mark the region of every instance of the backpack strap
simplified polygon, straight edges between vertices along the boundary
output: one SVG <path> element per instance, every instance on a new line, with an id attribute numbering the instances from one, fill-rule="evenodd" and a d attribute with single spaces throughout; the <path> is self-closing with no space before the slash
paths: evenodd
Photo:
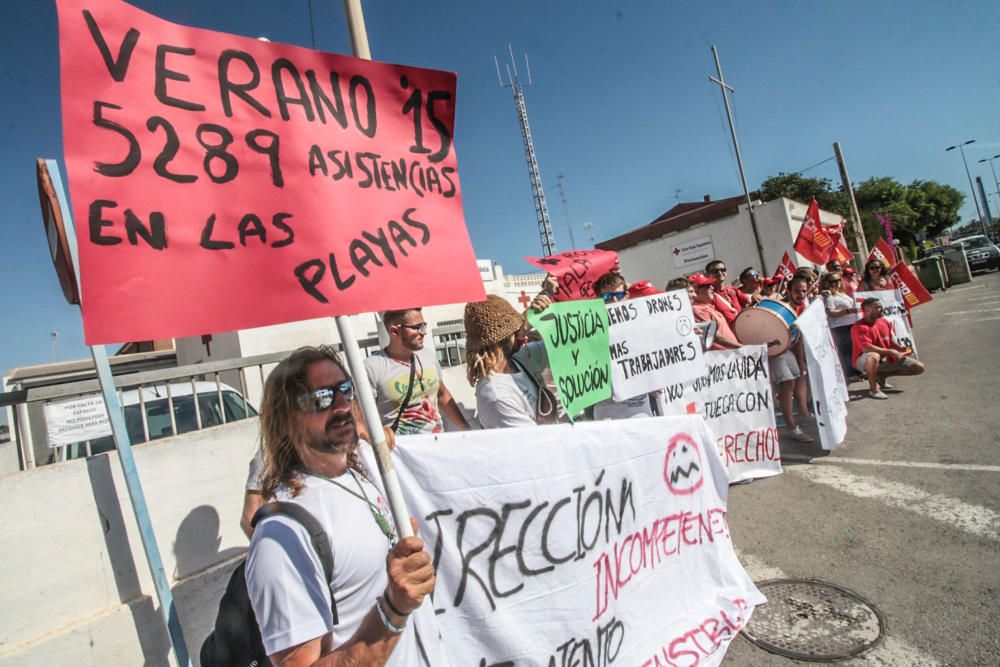
<path id="1" fill-rule="evenodd" d="M 310 538 L 311 543 L 321 562 L 328 587 L 332 584 L 333 574 L 333 555 L 329 540 L 321 525 L 315 517 L 298 503 L 279 501 L 272 501 L 259 508 L 251 520 L 251 526 L 255 527 L 261 520 L 278 515 L 290 517 L 305 528 Z M 331 588 L 330 594 L 333 625 L 337 625 L 339 621 L 334 593 Z"/>
<path id="2" fill-rule="evenodd" d="M 410 370 L 408 386 L 405 396 L 397 411 L 397 414 L 390 428 L 395 433 L 398 429 L 399 424 L 402 416 L 402 412 L 407 408 L 413 391 L 415 374 L 415 368 L 417 360 L 415 355 L 411 355 L 410 366 Z"/>

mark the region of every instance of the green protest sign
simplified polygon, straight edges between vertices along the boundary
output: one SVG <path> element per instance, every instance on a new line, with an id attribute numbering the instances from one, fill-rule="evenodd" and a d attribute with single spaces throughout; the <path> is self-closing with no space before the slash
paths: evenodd
<path id="1" fill-rule="evenodd" d="M 560 399 L 571 417 L 587 407 L 611 397 L 610 359 L 608 330 L 609 324 L 607 310 L 602 300 L 577 300 L 553 304 L 541 312 L 529 311 L 528 322 L 540 333 L 545 344 L 550 366 L 556 383 Z"/>

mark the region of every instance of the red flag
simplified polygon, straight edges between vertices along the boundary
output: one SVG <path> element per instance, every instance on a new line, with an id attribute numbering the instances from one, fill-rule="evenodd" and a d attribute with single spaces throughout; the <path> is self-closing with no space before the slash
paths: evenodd
<path id="1" fill-rule="evenodd" d="M 852 261 L 853 257 L 846 245 L 844 237 L 844 227 L 845 223 L 842 220 L 841 224 L 836 227 L 829 229 L 828 233 L 833 243 L 833 250 L 829 260 L 836 260 L 844 264 Z"/>
<path id="2" fill-rule="evenodd" d="M 918 279 L 903 262 L 898 262 L 890 271 L 889 275 L 895 287 L 900 290 L 907 308 L 911 308 L 933 300 L 930 294 Z"/>
<path id="3" fill-rule="evenodd" d="M 866 264 L 874 258 L 882 262 L 888 268 L 893 266 L 897 263 L 895 253 L 892 247 L 886 242 L 884 238 L 880 238 L 872 249 L 869 256 L 866 261 Z"/>
<path id="4" fill-rule="evenodd" d="M 829 260 L 834 245 L 829 235 L 824 231 L 820 222 L 818 203 L 814 198 L 809 205 L 806 215 L 795 242 L 794 247 L 797 252 L 816 264 L 823 265 Z"/>
<path id="5" fill-rule="evenodd" d="M 794 275 L 797 268 L 791 258 L 788 252 L 785 252 L 780 262 L 773 275 L 776 278 L 782 278 L 789 281 Z"/>

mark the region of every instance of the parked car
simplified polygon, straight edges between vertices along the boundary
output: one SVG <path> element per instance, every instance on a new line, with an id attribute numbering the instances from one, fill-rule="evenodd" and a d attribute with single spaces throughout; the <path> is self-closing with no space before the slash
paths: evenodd
<path id="1" fill-rule="evenodd" d="M 166 382 L 142 388 L 142 402 L 138 390 L 133 389 L 122 392 L 121 398 L 126 426 L 132 445 L 175 435 L 171 420 L 169 406 L 172 402 L 174 420 L 177 435 L 198 430 L 198 416 L 192 396 L 192 383 L 188 381 L 170 382 L 170 397 L 168 401 Z M 255 408 L 247 402 L 239 391 L 223 383 L 207 382 L 196 382 L 197 403 L 202 429 L 247 418 L 257 416 Z M 115 449 L 113 436 L 107 435 L 90 441 L 91 456 Z M 86 457 L 86 443 L 80 442 L 67 448 L 67 459 Z M 142 404 L 145 408 L 146 428 L 143 427 Z M 218 398 L 221 391 L 221 406 Z"/>
<path id="2" fill-rule="evenodd" d="M 950 246 L 961 246 L 966 256 L 971 271 L 995 269 L 1000 269 L 1000 249 L 984 235 L 974 235 L 951 241 Z"/>

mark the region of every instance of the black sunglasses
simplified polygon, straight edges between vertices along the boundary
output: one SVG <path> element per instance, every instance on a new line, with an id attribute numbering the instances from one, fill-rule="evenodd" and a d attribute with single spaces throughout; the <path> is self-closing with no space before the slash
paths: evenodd
<path id="1" fill-rule="evenodd" d="M 299 409 L 305 413 L 321 412 L 330 408 L 335 401 L 338 394 L 343 395 L 347 403 L 354 401 L 355 388 L 352 380 L 348 379 L 338 384 L 327 387 L 323 387 L 300 395 L 297 400 Z"/>
<path id="2" fill-rule="evenodd" d="M 727 273 L 727 269 L 724 267 L 715 267 L 717 268 L 710 269 L 709 272 L 711 274 L 718 274 Z"/>

